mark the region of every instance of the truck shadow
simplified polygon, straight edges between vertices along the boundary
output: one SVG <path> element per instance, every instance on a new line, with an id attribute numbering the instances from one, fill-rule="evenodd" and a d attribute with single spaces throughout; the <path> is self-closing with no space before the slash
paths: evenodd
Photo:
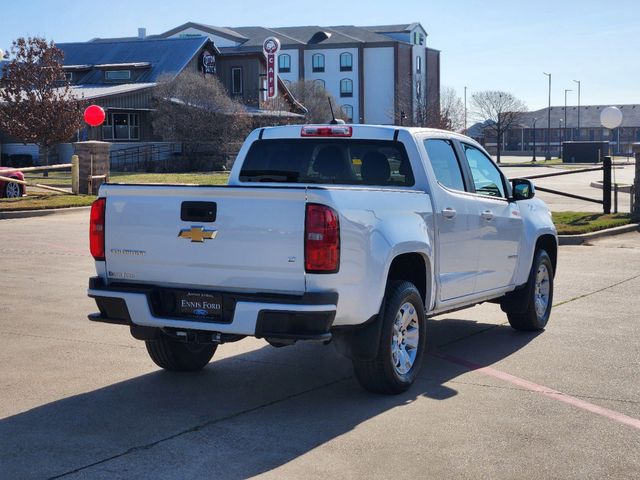
<path id="1" fill-rule="evenodd" d="M 456 395 L 454 379 L 470 370 L 432 355 L 427 356 L 419 379 L 410 391 L 398 396 L 374 395 L 361 390 L 352 376 L 350 362 L 338 355 L 332 347 L 302 344 L 281 350 L 268 346 L 215 361 L 203 371 L 195 374 L 176 374 L 158 371 L 92 391 L 46 404 L 0 421 L 0 462 L 3 478 L 47 478 L 63 474 L 110 478 L 246 478 L 278 468 L 392 409 L 404 408 L 420 397 L 444 401 Z M 478 365 L 490 365 L 509 356 L 529 343 L 536 335 L 516 332 L 507 327 L 447 318 L 430 321 L 431 351 L 458 354 Z"/>

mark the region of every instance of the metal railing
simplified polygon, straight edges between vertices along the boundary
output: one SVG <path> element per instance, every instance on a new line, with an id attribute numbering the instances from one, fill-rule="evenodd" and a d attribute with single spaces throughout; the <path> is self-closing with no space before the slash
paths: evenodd
<path id="1" fill-rule="evenodd" d="M 110 167 L 111 171 L 139 171 L 154 166 L 161 166 L 166 167 L 171 160 L 179 151 L 175 144 L 171 143 L 165 144 L 146 144 L 133 147 L 114 150 L 110 151 Z"/>

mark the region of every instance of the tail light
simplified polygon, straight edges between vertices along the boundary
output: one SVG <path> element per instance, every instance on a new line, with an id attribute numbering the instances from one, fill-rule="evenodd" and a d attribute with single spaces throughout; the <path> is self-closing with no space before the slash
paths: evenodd
<path id="1" fill-rule="evenodd" d="M 91 207 L 90 218 L 90 230 L 89 234 L 90 242 L 90 251 L 95 260 L 101 261 L 105 261 L 105 214 L 106 198 L 98 198 L 93 203 Z"/>
<path id="2" fill-rule="evenodd" d="M 340 250 L 339 220 L 337 213 L 331 208 L 327 206 L 318 204 L 307 204 L 306 210 L 305 231 L 305 269 L 307 273 L 335 273 L 339 270 Z"/>
<path id="3" fill-rule="evenodd" d="M 301 137 L 352 137 L 352 127 L 343 125 L 333 125 L 331 126 L 303 126 L 301 130 Z"/>

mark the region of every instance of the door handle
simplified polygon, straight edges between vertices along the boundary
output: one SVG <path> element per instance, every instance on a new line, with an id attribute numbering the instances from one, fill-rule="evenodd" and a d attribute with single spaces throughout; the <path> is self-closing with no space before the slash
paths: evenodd
<path id="1" fill-rule="evenodd" d="M 486 210 L 481 213 L 482 218 L 488 221 L 491 221 L 494 217 L 494 215 L 492 211 L 490 210 Z"/>
<path id="2" fill-rule="evenodd" d="M 449 207 L 442 209 L 442 215 L 446 218 L 451 219 L 455 217 L 457 212 L 456 211 L 456 210 L 450 207 Z"/>

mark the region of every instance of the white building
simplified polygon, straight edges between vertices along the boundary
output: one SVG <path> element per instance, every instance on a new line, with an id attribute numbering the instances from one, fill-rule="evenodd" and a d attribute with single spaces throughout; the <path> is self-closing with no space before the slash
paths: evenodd
<path id="1" fill-rule="evenodd" d="M 282 43 L 278 62 L 280 78 L 286 83 L 304 80 L 314 80 L 322 83 L 327 90 L 337 98 L 344 113 L 354 123 L 385 124 L 401 124 L 405 118 L 416 118 L 428 109 L 439 110 L 439 51 L 427 47 L 427 33 L 419 23 L 362 27 L 350 26 L 336 26 L 328 27 L 312 26 L 271 28 L 259 27 L 222 28 L 189 22 L 158 36 L 167 37 L 208 36 L 223 54 L 228 55 L 262 51 L 262 44 L 267 37 L 274 36 Z"/>

